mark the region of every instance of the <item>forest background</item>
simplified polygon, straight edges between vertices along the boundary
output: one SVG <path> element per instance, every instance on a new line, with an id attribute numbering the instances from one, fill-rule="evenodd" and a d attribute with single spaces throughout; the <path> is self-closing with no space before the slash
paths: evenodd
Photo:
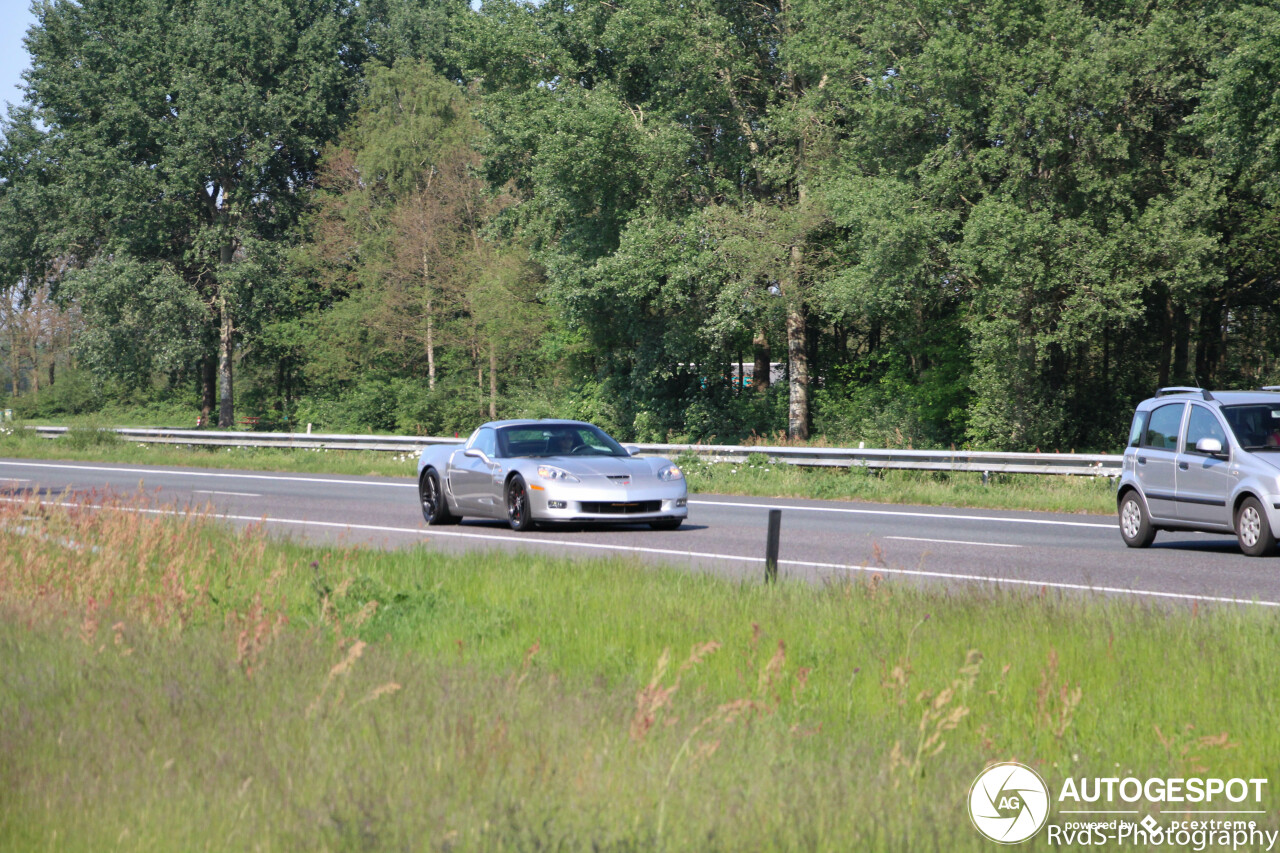
<path id="1" fill-rule="evenodd" d="M 736 440 L 753 434 L 880 445 L 1116 450 L 1135 401 L 1170 383 L 1242 388 L 1280 380 L 1280 3 L 1048 0 L 837 0 L 525 2 L 444 0 L 39 0 L 22 103 L 7 111 L 0 151 L 0 382 L 19 418 L 105 417 L 189 427 L 199 413 L 226 427 L 252 415 L 262 427 L 451 434 L 493 417 L 550 416 L 591 419 L 625 440 Z"/>

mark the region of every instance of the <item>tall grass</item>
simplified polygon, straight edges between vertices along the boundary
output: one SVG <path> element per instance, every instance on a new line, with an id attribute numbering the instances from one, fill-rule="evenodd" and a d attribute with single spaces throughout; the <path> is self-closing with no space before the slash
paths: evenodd
<path id="1" fill-rule="evenodd" d="M 1014 759 L 1035 765 L 1053 786 L 1066 775 L 1270 776 L 1280 755 L 1271 707 L 1280 679 L 1272 658 L 1280 633 L 1275 614 L 1256 608 L 1157 608 L 1112 599 L 1009 594 L 990 587 L 951 592 L 870 581 L 766 586 L 615 561 L 577 561 L 500 554 L 444 555 L 423 547 L 397 553 L 308 547 L 267 539 L 259 529 L 231 531 L 202 518 L 151 514 L 145 499 L 85 495 L 54 508 L 16 496 L 0 508 L 0 849 L 123 850 L 228 849 L 989 850 L 970 825 L 962 803 L 973 777 L 988 761 Z M 1264 825 L 1277 825 L 1276 801 L 1268 800 Z"/>

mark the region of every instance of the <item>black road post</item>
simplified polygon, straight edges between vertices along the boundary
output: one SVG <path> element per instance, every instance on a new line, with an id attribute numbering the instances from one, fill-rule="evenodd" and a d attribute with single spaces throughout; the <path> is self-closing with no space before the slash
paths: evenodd
<path id="1" fill-rule="evenodd" d="M 769 509 L 765 563 L 765 579 L 768 584 L 776 581 L 779 549 L 780 529 L 782 511 L 778 509 Z"/>

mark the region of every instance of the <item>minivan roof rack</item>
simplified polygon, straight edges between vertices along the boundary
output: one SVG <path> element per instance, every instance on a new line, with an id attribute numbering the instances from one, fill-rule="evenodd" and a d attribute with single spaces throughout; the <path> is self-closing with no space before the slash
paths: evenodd
<path id="1" fill-rule="evenodd" d="M 1183 386 L 1171 386 L 1169 387 L 1159 388 L 1156 393 L 1157 397 L 1174 394 L 1193 393 L 1200 393 L 1205 401 L 1212 401 L 1215 399 L 1208 390 L 1199 387 Z M 1280 386 L 1276 386 L 1276 390 L 1280 390 Z"/>
<path id="2" fill-rule="evenodd" d="M 1260 386 L 1258 390 L 1266 392 L 1280 392 L 1280 385 L 1267 385 L 1263 386 Z"/>

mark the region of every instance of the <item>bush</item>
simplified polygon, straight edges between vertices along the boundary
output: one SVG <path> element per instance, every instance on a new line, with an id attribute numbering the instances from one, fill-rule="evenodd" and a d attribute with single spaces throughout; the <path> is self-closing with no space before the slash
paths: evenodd
<path id="1" fill-rule="evenodd" d="M 38 437 L 34 431 L 25 429 L 21 420 L 7 421 L 0 421 L 0 448 L 20 445 Z"/>
<path id="2" fill-rule="evenodd" d="M 116 444 L 120 442 L 120 437 L 101 418 L 91 418 L 82 423 L 71 426 L 59 441 L 68 448 L 79 450 Z"/>

